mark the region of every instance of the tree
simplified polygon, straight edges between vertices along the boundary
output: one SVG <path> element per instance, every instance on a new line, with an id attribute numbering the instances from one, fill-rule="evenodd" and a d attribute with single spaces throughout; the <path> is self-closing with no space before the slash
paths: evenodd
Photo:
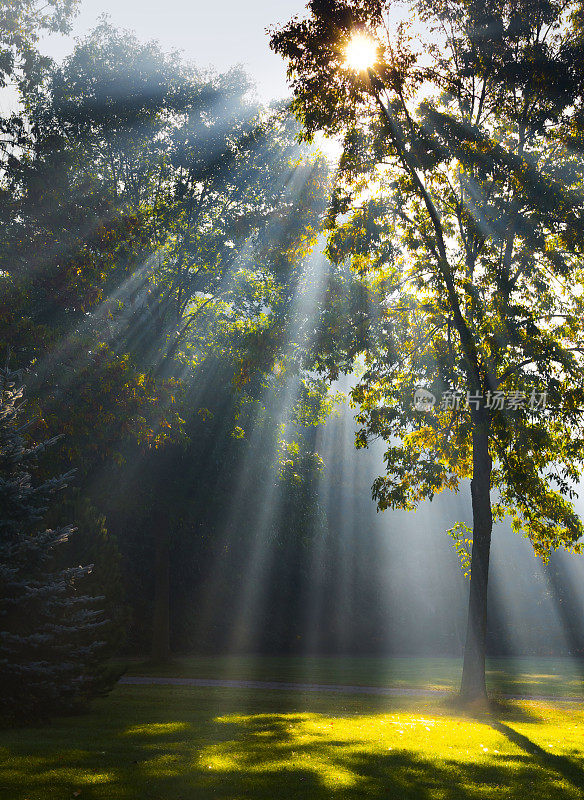
<path id="1" fill-rule="evenodd" d="M 139 462 L 140 477 L 156 482 L 146 501 L 153 513 L 147 535 L 158 540 L 156 611 L 156 658 L 168 655 L 168 564 L 171 535 L 184 511 L 164 484 L 165 464 L 172 482 L 182 458 L 177 433 L 183 417 L 203 428 L 206 409 L 197 407 L 199 385 L 213 384 L 213 370 L 219 365 L 235 410 L 227 419 L 237 427 L 237 400 L 252 406 L 266 390 L 255 376 L 269 374 L 283 342 L 290 308 L 303 274 L 302 258 L 313 244 L 327 170 L 323 160 L 310 156 L 296 141 L 297 125 L 285 112 L 263 109 L 246 98 L 250 85 L 239 69 L 223 75 L 204 74 L 102 22 L 59 67 L 53 65 L 27 98 L 26 113 L 32 137 L 27 158 L 11 165 L 7 175 L 0 260 L 5 301 L 0 304 L 0 326 L 22 366 L 32 362 L 30 388 L 50 434 L 66 432 L 60 462 L 74 460 L 86 485 L 98 483 L 101 465 L 128 458 Z M 183 385 L 191 395 L 184 405 Z M 100 508 L 105 499 L 92 498 Z"/>
<path id="2" fill-rule="evenodd" d="M 44 32 L 59 33 L 68 33 L 70 29 L 70 20 L 78 4 L 78 0 L 49 0 L 45 2 L 38 0 L 3 0 L 0 4 L 0 83 L 3 87 L 12 82 L 31 85 L 42 77 L 42 70 L 47 67 L 49 60 L 40 56 L 36 48 L 40 34 Z"/>
<path id="3" fill-rule="evenodd" d="M 40 174 L 25 177 L 37 190 L 7 215 L 16 251 L 8 249 L 4 260 L 8 274 L 51 270 L 56 260 L 60 274 L 64 271 L 63 251 L 71 253 L 72 282 L 66 273 L 56 284 L 60 297 L 42 297 L 44 314 L 57 304 L 63 313 L 63 288 L 93 289 L 94 297 L 67 297 L 66 308 L 70 315 L 102 301 L 105 332 L 115 328 L 117 346 L 132 349 L 143 363 L 172 373 L 172 360 L 187 339 L 196 340 L 196 327 L 207 334 L 209 322 L 237 303 L 243 284 L 266 289 L 264 270 L 279 270 L 278 278 L 286 281 L 287 251 L 296 247 L 315 219 L 315 201 L 326 171 L 323 162 L 308 158 L 295 139 L 297 125 L 287 112 L 264 108 L 249 99 L 250 82 L 239 68 L 220 75 L 203 73 L 160 51 L 156 44 L 139 42 L 133 35 L 117 31 L 104 21 L 83 40 L 61 67 L 52 70 L 29 103 L 31 124 L 36 136 Z M 24 236 L 22 219 L 34 222 L 33 235 Z M 60 248 L 47 239 L 56 228 L 59 232 Z M 61 166 L 64 162 L 70 164 L 65 186 Z"/>
<path id="4" fill-rule="evenodd" d="M 0 88 L 14 92 L 19 100 L 23 101 L 45 76 L 50 59 L 40 54 L 37 48 L 39 38 L 42 33 L 67 33 L 70 29 L 70 22 L 79 0 L 0 0 Z M 8 114 L 0 115 L 0 163 L 9 164 L 20 157 L 29 140 L 25 117 L 17 110 Z"/>
<path id="5" fill-rule="evenodd" d="M 52 526 L 58 524 L 59 519 L 70 519 L 76 531 L 55 553 L 53 560 L 55 567 L 64 569 L 72 564 L 90 563 L 92 567 L 83 580 L 84 593 L 99 600 L 99 606 L 103 612 L 103 623 L 100 630 L 100 637 L 105 643 L 102 654 L 115 656 L 125 644 L 131 619 L 123 571 L 121 554 L 116 540 L 109 532 L 106 526 L 106 517 L 98 512 L 88 497 L 76 487 L 62 498 L 58 508 L 50 508 L 44 523 Z"/>
<path id="6" fill-rule="evenodd" d="M 156 138 L 164 126 L 174 86 L 169 62 L 153 46 L 131 49 L 129 40 L 105 27 L 111 34 L 101 60 L 110 66 L 109 74 L 86 42 L 80 45 L 69 68 L 45 64 L 38 83 L 28 91 L 23 114 L 29 138 L 24 157 L 9 161 L 5 170 L 0 218 L 2 228 L 0 326 L 3 341 L 10 346 L 17 366 L 27 369 L 28 398 L 39 407 L 38 415 L 48 436 L 67 434 L 51 452 L 52 461 L 62 458 L 57 470 L 72 462 L 84 478 L 106 459 L 120 459 L 127 439 L 137 438 L 145 448 L 158 445 L 168 432 L 181 426 L 174 401 L 177 394 L 176 381 L 155 380 L 118 332 L 127 326 L 127 308 L 149 282 L 143 265 L 157 247 L 149 205 L 154 179 L 148 176 L 150 194 L 142 191 L 142 207 L 133 207 L 108 173 L 107 142 L 97 134 L 100 124 L 125 131 L 130 140 Z M 134 94 L 134 104 L 123 119 L 100 106 L 106 86 L 111 86 L 111 62 L 127 49 L 126 64 L 118 64 L 118 88 Z M 145 159 L 128 144 L 128 158 L 139 172 Z M 86 106 L 80 110 L 75 102 L 86 88 Z M 151 160 L 153 170 L 161 147 L 156 147 Z M 69 95 L 64 91 L 63 80 L 69 80 Z M 105 37 L 99 27 L 96 39 Z M 135 80 L 131 86 L 126 72 Z"/>
<path id="7" fill-rule="evenodd" d="M 91 571 L 91 567 L 54 568 L 54 557 L 74 533 L 70 526 L 41 531 L 37 528 L 47 509 L 51 497 L 66 487 L 71 477 L 71 473 L 34 485 L 29 471 L 37 458 L 52 442 L 27 447 L 24 438 L 22 392 L 17 375 L 4 368 L 0 374 L 0 507 L 0 614 L 3 622 L 0 637 L 0 672 L 1 680 L 0 705 L 3 716 L 15 719 L 41 718 L 71 710 L 104 687 L 99 674 L 104 642 L 100 639 L 104 623 L 102 611 L 96 607 L 96 599 L 80 593 L 81 580 Z"/>
<path id="8" fill-rule="evenodd" d="M 525 533 L 542 556 L 558 546 L 576 547 L 584 528 L 570 501 L 583 462 L 581 300 L 570 288 L 581 281 L 583 201 L 577 187 L 582 175 L 582 159 L 565 137 L 582 102 L 579 82 L 573 76 L 574 37 L 566 20 L 577 5 L 554 2 L 414 2 L 409 8 L 427 26 L 428 38 L 414 45 L 405 22 L 392 29 L 389 3 L 371 0 L 350 3 L 333 0 L 311 0 L 308 19 L 295 19 L 272 33 L 271 47 L 287 59 L 296 110 L 310 139 L 317 131 L 345 136 L 330 222 L 329 254 L 336 262 L 348 261 L 379 289 L 380 311 L 361 346 L 366 369 L 353 394 L 362 428 L 356 441 L 362 446 L 376 436 L 387 440 L 386 473 L 375 482 L 372 492 L 380 508 L 409 508 L 445 489 L 457 491 L 462 480 L 470 479 L 473 517 L 472 558 L 468 623 L 461 693 L 466 700 L 485 699 L 485 645 L 490 542 L 493 522 L 509 514 L 514 529 Z M 346 46 L 355 34 L 369 38 L 378 57 L 375 67 L 355 74 L 344 63 Z M 436 405 L 422 407 L 414 403 L 416 388 L 430 392 Z"/>

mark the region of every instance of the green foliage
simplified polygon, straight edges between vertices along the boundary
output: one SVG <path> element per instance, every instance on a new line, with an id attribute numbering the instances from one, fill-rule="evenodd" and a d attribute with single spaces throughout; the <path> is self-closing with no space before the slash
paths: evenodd
<path id="1" fill-rule="evenodd" d="M 44 3 L 39 0 L 3 0 L 0 4 L 0 87 L 16 82 L 20 89 L 25 91 L 40 80 L 49 60 L 40 56 L 36 48 L 41 33 L 67 33 L 70 28 L 70 19 L 77 7 L 79 0 L 48 0 Z"/>
<path id="2" fill-rule="evenodd" d="M 299 442 L 295 441 L 290 442 L 282 440 L 280 445 L 279 468 L 281 479 L 291 484 L 304 484 L 309 487 L 314 479 L 314 473 L 322 470 L 323 464 L 322 460 L 317 453 L 307 452 L 301 446 Z"/>
<path id="3" fill-rule="evenodd" d="M 482 4 L 478 7 L 449 0 L 413 3 L 410 11 L 420 16 L 428 33 L 414 47 L 404 22 L 394 35 L 381 23 L 391 12 L 388 3 L 310 3 L 308 19 L 292 21 L 272 34 L 272 47 L 287 59 L 295 106 L 309 138 L 318 131 L 343 135 L 345 144 L 329 219 L 329 254 L 338 264 L 350 264 L 379 297 L 352 351 L 364 353 L 365 370 L 353 393 L 361 427 L 356 443 L 362 447 L 379 436 L 387 441 L 386 474 L 375 482 L 373 492 L 380 508 L 409 508 L 445 489 L 454 490 L 481 465 L 499 498 L 493 505 L 495 519 L 510 514 L 514 528 L 527 534 L 541 556 L 557 546 L 574 547 L 584 531 L 571 502 L 583 464 L 584 432 L 582 425 L 582 298 L 572 287 L 581 283 L 583 160 L 566 137 L 577 127 L 582 100 L 580 80 L 573 71 L 580 33 L 565 23 L 578 4 Z M 355 74 L 345 67 L 343 53 L 351 33 L 364 29 L 378 44 L 378 61 L 371 73 Z M 415 409 L 414 392 L 418 386 L 433 392 L 439 401 L 428 413 Z M 446 391 L 480 398 L 476 403 L 450 406 L 439 402 Z M 496 392 L 525 397 L 527 402 L 500 408 L 493 401 Z M 527 398 L 547 391 L 547 407 L 530 408 Z M 480 456 L 476 446 L 478 434 L 487 436 L 488 446 Z M 358 331 L 352 314 L 348 327 Z"/>
<path id="4" fill-rule="evenodd" d="M 24 102 L 43 80 L 51 60 L 40 54 L 37 47 L 40 35 L 50 33 L 67 33 L 70 28 L 70 20 L 78 4 L 78 0 L 2 0 L 0 4 L 0 88 Z M 25 115 L 18 109 L 10 113 L 0 113 L 0 163 L 10 169 L 18 165 L 30 144 L 30 127 Z M 0 191 L 0 207 L 4 201 L 2 187 Z"/>
<path id="5" fill-rule="evenodd" d="M 453 545 L 457 553 L 464 576 L 470 579 L 472 546 L 472 530 L 465 523 L 456 522 L 453 527 L 446 531 L 447 535 L 451 537 L 453 541 Z"/>

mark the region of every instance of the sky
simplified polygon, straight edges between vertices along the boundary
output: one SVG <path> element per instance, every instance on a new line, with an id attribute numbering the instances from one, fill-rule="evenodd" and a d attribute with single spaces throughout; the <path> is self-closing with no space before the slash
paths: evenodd
<path id="1" fill-rule="evenodd" d="M 284 63 L 269 50 L 266 27 L 286 21 L 292 16 L 303 12 L 307 0 L 217 0 L 165 0 L 155 3 L 150 0 L 81 0 L 80 12 L 73 23 L 73 37 L 49 37 L 43 41 L 42 50 L 59 60 L 71 52 L 74 43 L 73 38 L 84 34 L 94 26 L 101 14 L 107 14 L 116 26 L 132 30 L 143 40 L 157 39 L 165 50 L 183 50 L 186 59 L 202 67 L 214 66 L 221 71 L 235 64 L 242 64 L 256 84 L 259 97 L 263 100 L 269 100 L 287 95 Z"/>

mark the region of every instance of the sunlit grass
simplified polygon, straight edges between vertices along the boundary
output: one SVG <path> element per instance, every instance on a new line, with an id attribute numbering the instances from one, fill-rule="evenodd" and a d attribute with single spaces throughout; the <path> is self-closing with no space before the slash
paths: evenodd
<path id="1" fill-rule="evenodd" d="M 584 711 L 578 705 L 515 701 L 499 706 L 493 716 L 467 717 L 446 704 L 443 699 L 388 698 L 339 695 L 302 696 L 292 692 L 124 686 L 96 704 L 91 714 L 56 721 L 47 727 L 0 732 L 0 797 L 13 800 L 55 800 L 63 798 L 189 800 L 275 798 L 404 800 L 486 798 L 559 800 L 582 797 Z"/>
<path id="2" fill-rule="evenodd" d="M 208 767 L 217 771 L 228 771 L 243 767 L 251 772 L 299 769 L 315 772 L 321 785 L 327 788 L 357 787 L 365 782 L 367 776 L 355 769 L 354 762 L 365 755 L 382 760 L 389 755 L 410 752 L 430 758 L 444 758 L 456 755 L 458 763 L 476 763 L 477 759 L 485 761 L 490 751 L 496 755 L 505 751 L 505 746 L 496 732 L 475 723 L 425 714 L 399 713 L 340 717 L 331 717 L 321 714 L 303 714 L 242 716 L 234 715 L 220 719 L 224 723 L 237 726 L 248 734 L 240 741 L 215 744 L 203 751 L 202 758 Z M 257 750 L 270 740 L 273 746 L 263 759 L 257 759 Z"/>

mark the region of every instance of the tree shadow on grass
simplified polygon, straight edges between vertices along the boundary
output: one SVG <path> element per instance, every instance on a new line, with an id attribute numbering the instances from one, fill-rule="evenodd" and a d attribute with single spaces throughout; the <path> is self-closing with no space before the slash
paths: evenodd
<path id="1" fill-rule="evenodd" d="M 294 732 L 294 722 L 279 715 L 263 715 L 246 719 L 244 723 L 230 723 L 241 726 L 240 735 L 227 741 L 227 751 L 240 767 L 240 771 L 224 770 L 214 796 L 227 800 L 233 798 L 308 798 L 312 800 L 366 798 L 373 800 L 433 800 L 438 797 L 448 800 L 470 800 L 476 798 L 499 797 L 502 789 L 509 800 L 560 800 L 581 797 L 580 793 L 558 783 L 556 772 L 570 782 L 576 790 L 581 788 L 581 770 L 565 757 L 554 757 L 534 745 L 535 760 L 517 754 L 493 755 L 490 762 L 461 761 L 457 759 L 422 757 L 410 749 L 386 754 L 368 752 L 368 742 L 332 738 L 326 734 L 305 744 Z M 508 726 L 490 721 L 490 727 L 510 739 Z M 519 740 L 513 742 L 524 749 L 527 739 L 519 735 Z M 302 723 L 303 715 L 298 715 L 297 722 Z"/>
<path id="2" fill-rule="evenodd" d="M 490 699 L 486 707 L 481 706 L 476 710 L 465 701 L 461 699 L 459 695 L 453 693 L 441 701 L 440 706 L 444 713 L 458 715 L 472 719 L 480 723 L 490 724 L 494 718 L 500 721 L 522 723 L 538 723 L 540 715 L 536 708 L 522 705 L 507 699 Z"/>
<path id="3" fill-rule="evenodd" d="M 492 728 L 503 735 L 510 741 L 526 753 L 531 756 L 547 770 L 557 773 L 577 789 L 584 791 L 584 770 L 576 763 L 567 757 L 553 754 L 547 751 L 516 730 L 498 720 L 492 720 L 490 724 Z"/>
<path id="4" fill-rule="evenodd" d="M 299 700 L 290 701 L 278 695 L 260 697 L 254 706 L 252 695 L 212 697 L 199 692 L 126 692 L 115 714 L 115 704 L 104 702 L 99 713 L 35 731 L 22 731 L 13 739 L 1 738 L 0 797 L 7 800 L 61 800 L 75 796 L 82 800 L 306 800 L 481 800 L 500 798 L 503 791 L 507 800 L 571 800 L 582 796 L 582 771 L 570 759 L 549 754 L 503 722 L 480 718 L 491 738 L 499 734 L 514 744 L 504 752 L 478 753 L 478 744 L 469 742 L 469 751 L 461 748 L 467 729 L 458 728 L 458 744 L 451 751 L 442 741 L 440 752 L 432 752 L 432 741 L 438 747 L 442 729 L 423 726 L 423 709 L 386 705 L 384 709 L 372 706 L 359 715 L 354 704 L 351 716 L 335 716 L 334 708 L 306 711 Z M 382 746 L 376 735 L 410 713 L 420 724 L 420 748 L 415 737 L 408 750 L 390 739 Z M 445 717 L 443 735 L 455 734 L 458 721 Z"/>

